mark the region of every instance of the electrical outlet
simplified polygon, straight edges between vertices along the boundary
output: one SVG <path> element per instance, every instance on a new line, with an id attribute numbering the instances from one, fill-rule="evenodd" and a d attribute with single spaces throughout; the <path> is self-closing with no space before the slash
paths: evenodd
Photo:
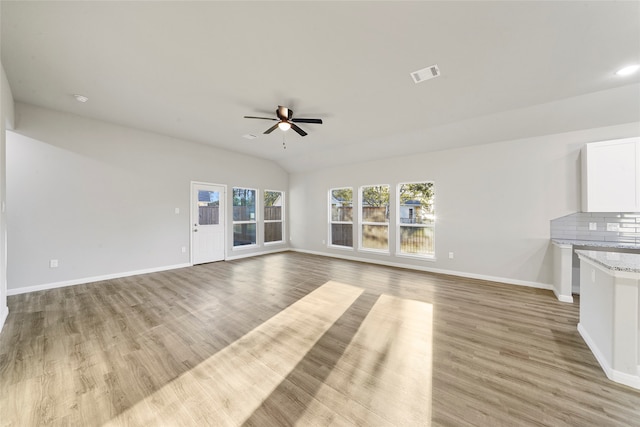
<path id="1" fill-rule="evenodd" d="M 184 246 L 182 246 L 181 251 L 182 253 L 186 253 L 186 247 Z"/>
<path id="2" fill-rule="evenodd" d="M 174 214 L 179 214 L 180 212 L 180 210 L 177 206 L 174 211 L 176 213 Z"/>
<path id="3" fill-rule="evenodd" d="M 589 230 L 592 231 L 596 231 L 597 229 L 597 223 L 595 222 L 590 222 L 589 225 Z"/>
<path id="4" fill-rule="evenodd" d="M 606 223 L 607 231 L 618 232 L 619 230 L 619 224 L 617 223 Z"/>
<path id="5" fill-rule="evenodd" d="M 449 255 L 449 259 L 453 259 L 454 257 L 454 252 L 449 252 L 448 257 Z"/>
<path id="6" fill-rule="evenodd" d="M 51 259 L 49 263 L 49 267 L 52 268 L 57 268 L 59 264 L 57 259 Z"/>
<path id="7" fill-rule="evenodd" d="M 322 240 L 322 244 L 325 245 L 326 243 L 326 241 L 324 240 Z"/>

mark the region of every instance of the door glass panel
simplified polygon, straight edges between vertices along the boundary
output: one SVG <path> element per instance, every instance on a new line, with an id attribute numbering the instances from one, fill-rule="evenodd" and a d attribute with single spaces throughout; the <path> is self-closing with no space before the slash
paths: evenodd
<path id="1" fill-rule="evenodd" d="M 198 190 L 199 225 L 215 225 L 219 224 L 220 192 L 215 191 Z"/>

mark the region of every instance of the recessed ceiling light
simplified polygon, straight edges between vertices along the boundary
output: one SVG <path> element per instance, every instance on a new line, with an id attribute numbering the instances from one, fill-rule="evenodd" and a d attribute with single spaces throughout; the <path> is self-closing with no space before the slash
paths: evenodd
<path id="1" fill-rule="evenodd" d="M 625 67 L 621 69 L 616 72 L 616 75 L 623 76 L 627 76 L 632 74 L 636 72 L 640 69 L 640 65 L 638 64 L 633 64 L 635 65 L 630 65 Z"/>
<path id="2" fill-rule="evenodd" d="M 89 98 L 83 95 L 77 94 L 75 94 L 73 95 L 78 102 L 85 103 L 89 100 Z"/>

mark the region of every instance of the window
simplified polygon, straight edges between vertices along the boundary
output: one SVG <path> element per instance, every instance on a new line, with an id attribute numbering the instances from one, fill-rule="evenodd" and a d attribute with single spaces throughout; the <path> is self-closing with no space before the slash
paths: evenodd
<path id="1" fill-rule="evenodd" d="M 352 188 L 338 188 L 330 190 L 330 236 L 329 240 L 332 246 L 353 247 L 353 192 Z"/>
<path id="2" fill-rule="evenodd" d="M 389 186 L 387 185 L 361 187 L 360 196 L 362 213 L 361 216 L 361 225 L 360 248 L 365 249 L 376 250 L 388 252 L 389 248 L 389 225 Z"/>
<path id="3" fill-rule="evenodd" d="M 407 255 L 424 256 L 430 257 L 434 256 L 434 226 L 435 222 L 434 205 L 435 190 L 433 182 L 426 182 L 422 183 L 405 183 L 399 185 L 398 240 L 398 253 Z"/>
<path id="4" fill-rule="evenodd" d="M 255 189 L 237 188 L 233 187 L 233 247 L 239 246 L 256 245 L 256 195 L 257 191 Z"/>
<path id="5" fill-rule="evenodd" d="M 284 192 L 265 190 L 264 195 L 264 242 L 268 243 L 283 242 L 283 218 Z"/>
<path id="6" fill-rule="evenodd" d="M 219 191 L 198 190 L 198 200 L 199 218 L 198 225 L 215 225 L 219 224 L 220 193 Z"/>

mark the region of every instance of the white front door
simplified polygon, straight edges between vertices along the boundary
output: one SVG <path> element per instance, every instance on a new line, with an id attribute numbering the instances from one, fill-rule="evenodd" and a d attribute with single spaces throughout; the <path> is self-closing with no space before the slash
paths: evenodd
<path id="1" fill-rule="evenodd" d="M 191 264 L 197 264 L 225 260 L 225 207 L 226 187 L 218 185 L 197 183 L 192 183 L 191 224 Z"/>

